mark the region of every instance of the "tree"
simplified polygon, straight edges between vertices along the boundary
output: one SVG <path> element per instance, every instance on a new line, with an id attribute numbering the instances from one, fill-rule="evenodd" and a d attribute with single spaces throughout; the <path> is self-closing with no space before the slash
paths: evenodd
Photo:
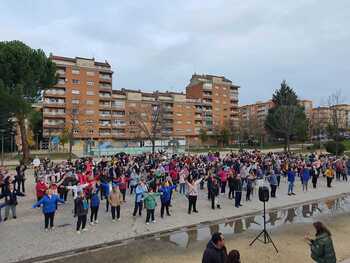
<path id="1" fill-rule="evenodd" d="M 65 127 L 59 137 L 60 139 L 60 143 L 64 149 L 65 144 L 67 144 L 70 140 L 71 131 L 70 130 L 68 127 Z"/>
<path id="2" fill-rule="evenodd" d="M 68 140 L 69 146 L 69 161 L 73 160 L 72 159 L 72 150 L 74 143 L 74 132 L 77 128 L 79 112 L 79 106 L 76 104 L 72 104 L 72 108 L 68 108 L 66 114 L 68 118 L 68 123 L 65 124 L 65 128 L 63 130 L 64 133 L 66 129 L 67 142 Z"/>
<path id="3" fill-rule="evenodd" d="M 334 141 L 334 153 L 337 157 L 340 153 L 341 148 L 340 143 L 343 139 L 341 134 L 345 131 L 347 119 L 344 115 L 340 104 L 344 102 L 343 101 L 342 95 L 340 90 L 339 90 L 329 96 L 328 100 L 328 104 L 330 111 L 330 119 L 328 124 L 327 129 L 329 135 Z"/>
<path id="4" fill-rule="evenodd" d="M 33 134 L 33 136 L 37 138 L 37 140 L 36 144 L 38 144 L 41 139 L 42 141 L 42 128 L 43 116 L 42 112 L 34 110 L 33 111 L 29 113 L 28 119 L 29 123 L 29 127 Z M 39 145 L 36 145 L 37 148 L 39 148 Z"/>
<path id="5" fill-rule="evenodd" d="M 10 114 L 14 116 L 19 127 L 21 137 L 23 158 L 24 162 L 29 160 L 29 150 L 26 125 L 25 121 L 32 110 L 31 104 L 37 101 L 40 97 L 43 90 L 52 87 L 57 81 L 55 64 L 49 59 L 48 59 L 43 51 L 39 49 L 33 49 L 19 41 L 0 42 L 0 104 L 4 105 Z"/>
<path id="6" fill-rule="evenodd" d="M 296 94 L 293 89 L 289 87 L 285 80 L 281 84 L 280 89 L 276 90 L 273 96 L 273 100 L 274 106 L 269 111 L 267 117 L 265 121 L 265 126 L 270 133 L 275 137 L 284 139 L 284 150 L 289 152 L 290 148 L 290 142 L 291 138 L 300 138 L 304 137 L 307 130 L 307 121 L 304 108 L 298 105 L 298 98 Z"/>
<path id="7" fill-rule="evenodd" d="M 131 129 L 136 128 L 139 132 L 139 137 L 144 137 L 150 141 L 152 145 L 152 153 L 155 154 L 155 141 L 160 138 L 162 138 L 163 116 L 164 112 L 163 109 L 163 105 L 159 102 L 149 106 L 149 109 L 139 108 L 135 107 L 130 109 L 129 113 L 130 123 Z"/>

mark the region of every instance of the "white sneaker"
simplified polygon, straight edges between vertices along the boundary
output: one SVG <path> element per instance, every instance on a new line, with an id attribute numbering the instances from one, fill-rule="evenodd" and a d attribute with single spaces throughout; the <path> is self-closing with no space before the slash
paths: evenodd
<path id="1" fill-rule="evenodd" d="M 81 234 L 81 232 L 80 231 L 76 231 L 77 234 Z"/>
<path id="2" fill-rule="evenodd" d="M 47 232 L 48 232 L 48 229 L 46 227 L 44 231 Z"/>
<path id="3" fill-rule="evenodd" d="M 156 223 L 156 220 L 153 220 L 152 223 Z"/>
<path id="4" fill-rule="evenodd" d="M 149 225 L 149 222 L 146 222 L 146 225 Z"/>
<path id="5" fill-rule="evenodd" d="M 116 222 L 116 220 L 114 219 L 112 219 L 112 222 Z"/>
<path id="6" fill-rule="evenodd" d="M 94 222 L 90 222 L 90 225 L 94 225 Z"/>
<path id="7" fill-rule="evenodd" d="M 122 219 L 120 218 L 116 219 L 119 221 Z"/>
<path id="8" fill-rule="evenodd" d="M 81 230 L 84 232 L 89 231 L 87 230 L 89 229 L 85 228 Z"/>
<path id="9" fill-rule="evenodd" d="M 54 231 L 55 229 L 54 225 L 51 229 L 51 231 Z"/>
<path id="10" fill-rule="evenodd" d="M 95 220 L 94 223 L 97 224 L 98 224 L 98 220 Z"/>

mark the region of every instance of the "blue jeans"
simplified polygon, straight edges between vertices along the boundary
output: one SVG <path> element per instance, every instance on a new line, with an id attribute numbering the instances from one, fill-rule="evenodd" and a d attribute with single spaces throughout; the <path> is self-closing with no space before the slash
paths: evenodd
<path id="1" fill-rule="evenodd" d="M 185 183 L 180 183 L 179 186 L 180 184 L 180 188 L 179 193 L 182 194 L 180 193 L 185 194 Z"/>
<path id="2" fill-rule="evenodd" d="M 293 193 L 294 186 L 294 182 L 289 182 L 288 187 L 288 194 L 291 193 Z"/>
<path id="3" fill-rule="evenodd" d="M 0 204 L 0 223 L 2 221 L 1 210 L 2 208 L 6 206 L 6 204 L 4 203 L 2 204 Z"/>

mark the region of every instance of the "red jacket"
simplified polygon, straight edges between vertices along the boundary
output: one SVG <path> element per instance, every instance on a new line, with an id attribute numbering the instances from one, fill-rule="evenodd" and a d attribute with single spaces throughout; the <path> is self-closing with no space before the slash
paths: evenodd
<path id="1" fill-rule="evenodd" d="M 43 197 L 45 194 L 47 189 L 48 189 L 47 185 L 43 182 L 39 181 L 36 185 L 36 193 L 37 197 Z"/>

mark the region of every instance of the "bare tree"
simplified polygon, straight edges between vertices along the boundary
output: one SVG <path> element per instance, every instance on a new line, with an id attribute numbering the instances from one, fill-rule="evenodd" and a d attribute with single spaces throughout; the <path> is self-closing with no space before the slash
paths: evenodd
<path id="1" fill-rule="evenodd" d="M 68 116 L 68 123 L 65 124 L 65 129 L 67 133 L 68 140 L 69 146 L 69 161 L 73 160 L 72 159 L 72 150 L 74 142 L 74 133 L 78 126 L 79 106 L 79 104 L 72 104 L 72 108 L 67 109 L 66 116 Z"/>
<path id="2" fill-rule="evenodd" d="M 152 153 L 156 152 L 155 151 L 155 140 L 162 138 L 163 116 L 163 108 L 162 104 L 158 102 L 158 103 L 150 105 L 150 107 L 146 110 L 143 108 L 137 108 L 135 107 L 129 110 L 130 125 L 135 127 L 131 127 L 139 129 L 139 134 L 137 135 L 141 138 L 144 137 L 150 141 L 152 145 Z"/>
<path id="3" fill-rule="evenodd" d="M 343 111 L 340 106 L 344 101 L 344 99 L 342 96 L 341 90 L 337 90 L 337 91 L 329 96 L 328 101 L 328 105 L 330 112 L 330 117 L 328 125 L 328 130 L 330 137 L 334 140 L 335 144 L 335 150 L 337 156 L 339 152 L 339 143 L 341 140 L 341 134 L 344 130 L 345 129 L 344 124 L 345 119 L 344 121 Z"/>

